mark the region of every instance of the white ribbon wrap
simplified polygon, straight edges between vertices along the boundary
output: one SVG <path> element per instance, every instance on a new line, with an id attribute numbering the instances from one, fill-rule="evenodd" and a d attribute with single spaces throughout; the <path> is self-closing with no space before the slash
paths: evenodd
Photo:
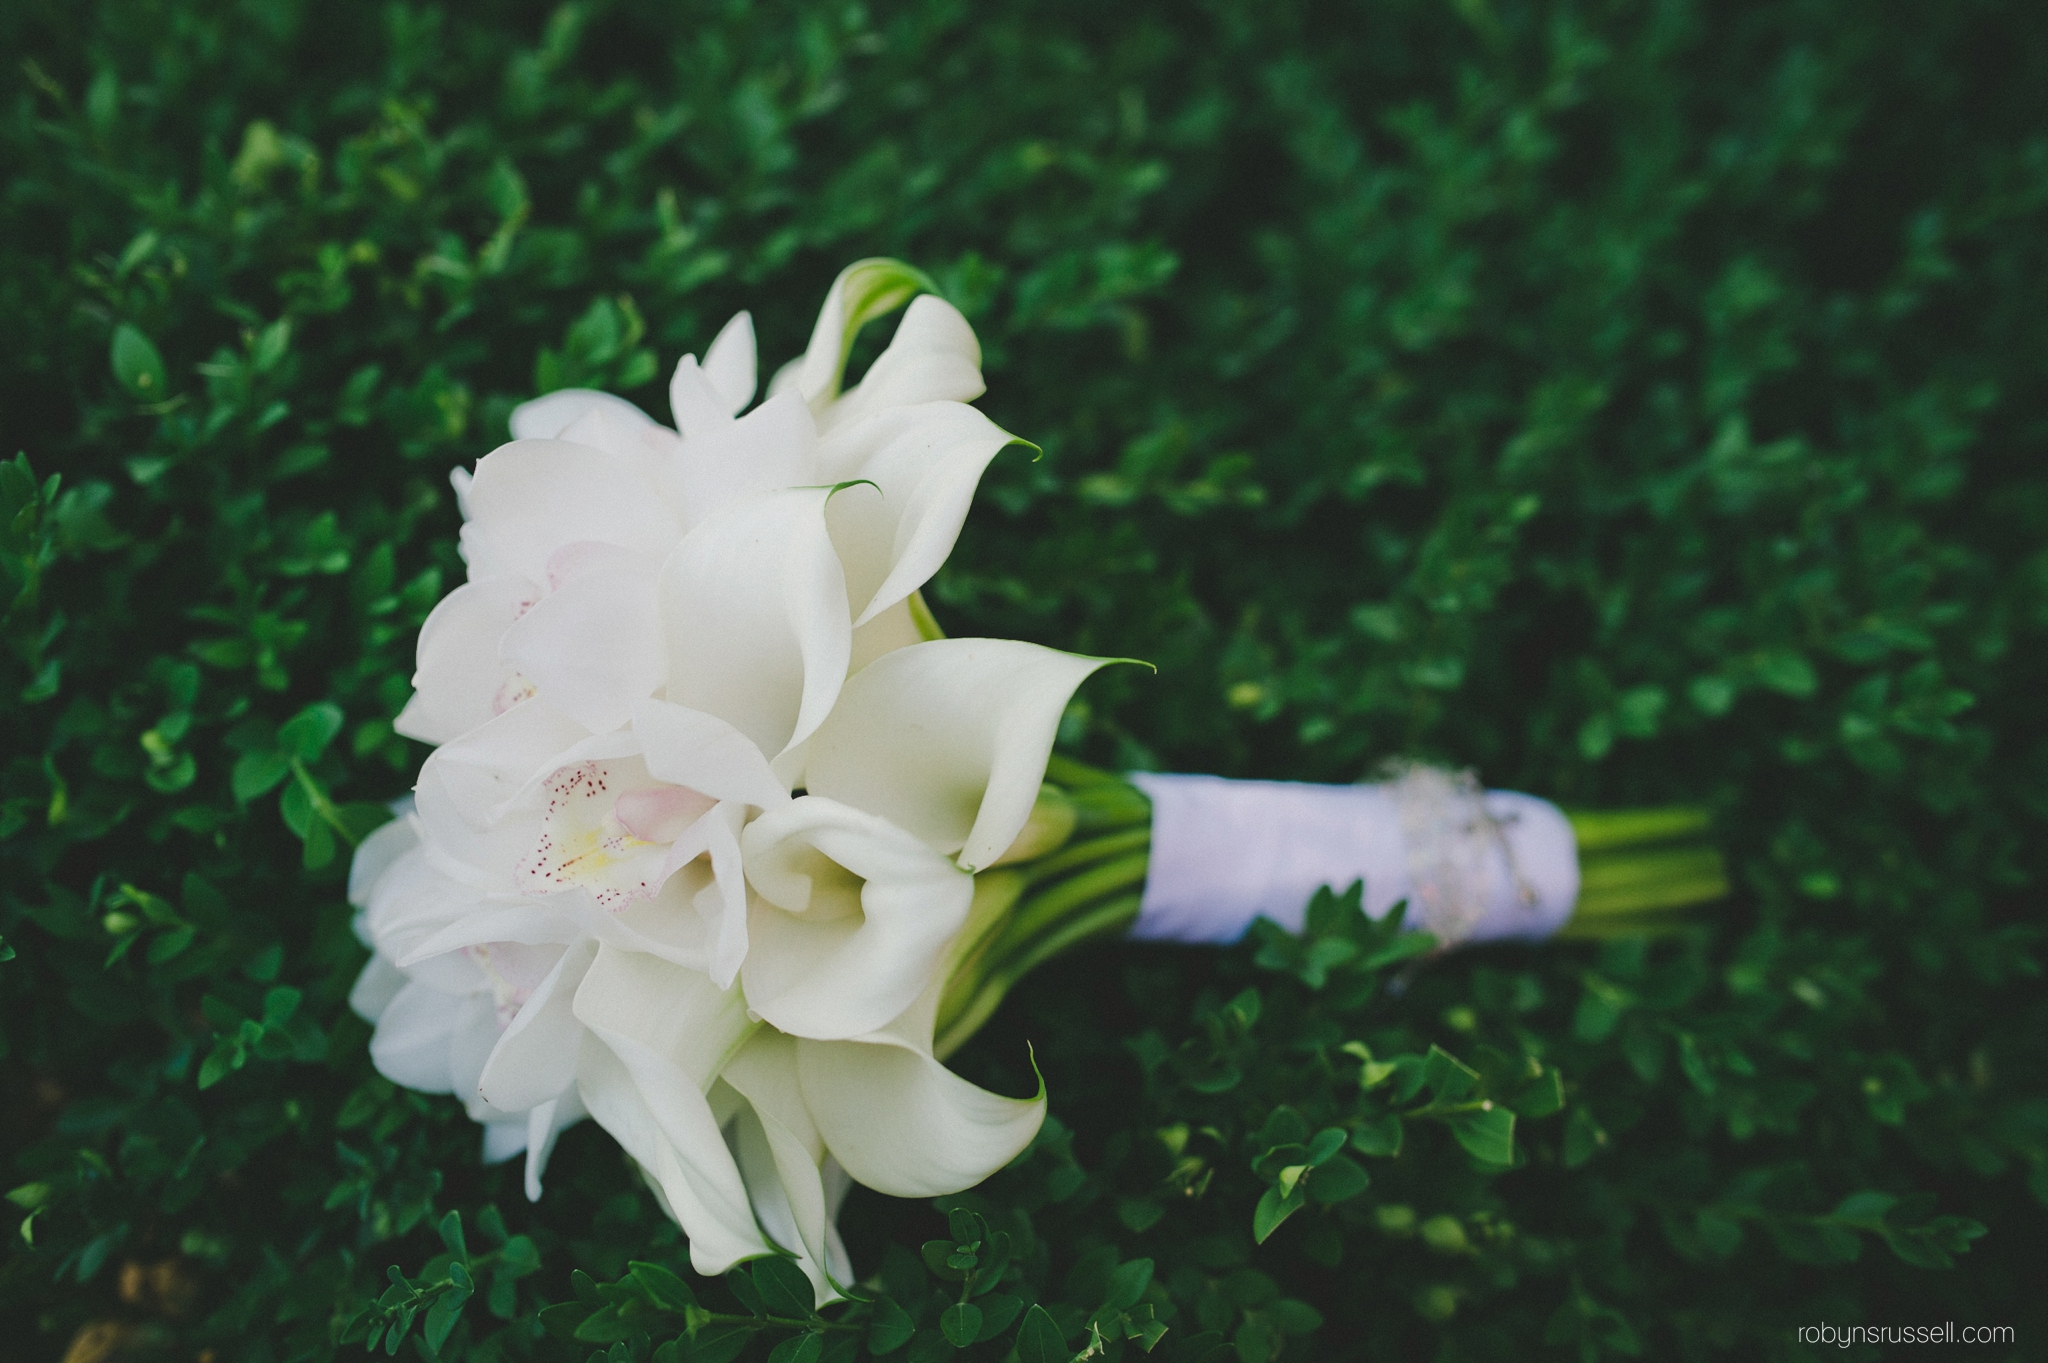
<path id="1" fill-rule="evenodd" d="M 1362 878 L 1364 911 L 1378 919 L 1402 899 L 1409 901 L 1407 923 L 1432 932 L 1444 943 L 1548 937 L 1570 917 L 1580 885 L 1576 841 L 1567 818 L 1551 803 L 1516 791 L 1482 791 L 1471 776 L 1414 766 L 1390 782 L 1347 786 L 1228 779 L 1213 776 L 1134 773 L 1129 778 L 1153 803 L 1150 866 L 1132 938 L 1197 943 L 1234 943 L 1260 915 L 1298 933 L 1314 890 L 1326 884 L 1340 893 Z"/>

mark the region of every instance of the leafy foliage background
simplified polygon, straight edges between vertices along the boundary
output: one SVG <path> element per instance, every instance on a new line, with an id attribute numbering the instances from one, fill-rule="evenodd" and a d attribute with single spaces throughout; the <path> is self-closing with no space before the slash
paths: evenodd
<path id="1" fill-rule="evenodd" d="M 898 1355 L 1045 1358 L 1156 1345 L 1163 1357 L 1797 1357 L 1800 1324 L 2003 1323 L 2038 1341 L 2048 1163 L 2039 895 L 2048 768 L 2040 706 L 2048 616 L 2048 11 L 2024 4 L 1499 0 L 1153 5 L 566 4 L 35 3 L 0 7 L 0 158 L 0 423 L 7 607 L 0 815 L 0 1133 L 23 1226 L 0 1272 L 8 1349 L 33 1358 L 318 1359 L 404 1316 L 407 1351 L 464 1359 Z M 343 995 L 361 959 L 342 899 L 347 837 L 406 786 L 422 752 L 391 734 L 419 620 L 459 575 L 447 468 L 497 444 L 511 405 L 545 386 L 605 385 L 659 411 L 666 368 L 747 305 L 771 357 L 794 354 L 838 265 L 883 252 L 930 269 L 984 337 L 993 417 L 1046 450 L 994 468 L 954 561 L 928 594 L 945 626 L 1157 661 L 1094 680 L 1062 741 L 1102 763 L 1348 781 L 1392 754 L 1447 760 L 1578 805 L 1713 804 L 1741 892 L 1695 937 L 1376 964 L 1379 938 L 1326 903 L 1323 953 L 1275 939 L 1226 953 L 1099 948 L 1037 975 L 957 1061 L 976 1080 L 1025 1092 L 1031 1041 L 1058 1120 L 1021 1165 L 945 1210 L 856 1195 L 844 1223 L 881 1301 L 755 1331 L 690 1316 L 778 1314 L 775 1266 L 705 1284 L 600 1132 L 571 1132 L 532 1207 L 454 1107 L 378 1080 Z M 1452 1088 L 1519 1111 L 1511 1158 L 1423 1114 Z M 1255 1244 L 1254 1213 L 1287 1168 L 1308 1168 L 1305 1205 Z"/>

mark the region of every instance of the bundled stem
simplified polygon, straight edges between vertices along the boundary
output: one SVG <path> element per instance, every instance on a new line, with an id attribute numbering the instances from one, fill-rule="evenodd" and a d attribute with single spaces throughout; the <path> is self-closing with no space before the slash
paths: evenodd
<path id="1" fill-rule="evenodd" d="M 1014 857 L 977 877 L 974 906 L 940 1003 L 935 1049 L 941 1059 L 956 1049 L 989 1017 L 1015 982 L 1045 960 L 1081 942 L 1124 935 L 1137 918 L 1150 856 L 1151 803 L 1139 789 L 1111 773 L 1056 755 L 1049 762 L 1042 796 Z M 1684 927 L 1698 908 L 1728 896 L 1724 861 L 1712 843 L 1709 815 L 1696 807 L 1568 812 L 1578 845 L 1581 887 L 1573 915 L 1558 936 L 1585 939 L 1661 933 Z"/>

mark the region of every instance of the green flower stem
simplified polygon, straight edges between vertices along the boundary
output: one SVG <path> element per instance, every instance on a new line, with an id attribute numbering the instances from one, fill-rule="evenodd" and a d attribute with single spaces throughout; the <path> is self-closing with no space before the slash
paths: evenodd
<path id="1" fill-rule="evenodd" d="M 960 1046 L 990 1016 L 1016 981 L 1054 955 L 1093 939 L 1123 936 L 1137 917 L 1151 846 L 1151 804 L 1143 793 L 1117 775 L 1056 755 L 1047 767 L 1048 799 L 1062 800 L 1074 815 L 1072 833 L 1034 858 L 1000 867 L 978 876 L 975 900 L 940 1001 L 934 1050 L 942 1058 Z M 1708 812 L 1690 807 L 1568 813 L 1580 850 L 1581 892 L 1572 917 L 1558 936 L 1573 939 L 1661 934 L 1684 929 L 1701 906 L 1725 898 L 1730 890 L 1723 859 L 1711 842 Z"/>
<path id="2" fill-rule="evenodd" d="M 1568 813 L 1581 856 L 1614 849 L 1639 847 L 1651 843 L 1705 838 L 1711 828 L 1708 811 L 1694 807 L 1664 807 L 1635 810 L 1607 811 L 1573 811 Z"/>

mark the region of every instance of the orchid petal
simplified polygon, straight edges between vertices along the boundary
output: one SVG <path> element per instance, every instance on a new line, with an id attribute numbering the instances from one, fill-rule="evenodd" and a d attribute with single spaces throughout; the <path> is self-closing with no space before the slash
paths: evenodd
<path id="1" fill-rule="evenodd" d="M 530 1202 L 539 1202 L 542 1190 L 541 1179 L 560 1133 L 588 1115 L 576 1090 L 572 1088 L 557 1098 L 532 1109 L 528 1114 L 526 1137 L 526 1164 L 524 1172 L 524 1190 Z"/>
<path id="2" fill-rule="evenodd" d="M 739 730 L 717 716 L 664 701 L 642 700 L 633 707 L 632 725 L 643 746 L 643 754 L 649 773 L 662 780 L 693 789 L 719 800 L 732 800 L 766 809 L 787 802 L 787 790 L 774 775 L 760 749 Z"/>
<path id="3" fill-rule="evenodd" d="M 560 765 L 564 754 L 591 735 L 584 728 L 539 697 L 525 700 L 477 729 L 437 748 L 423 765 L 419 796 L 422 817 L 426 819 L 430 802 L 428 772 L 438 775 L 441 791 L 462 819 L 480 832 L 501 815 L 504 805 Z"/>
<path id="4" fill-rule="evenodd" d="M 569 948 L 522 1005 L 497 1042 L 480 1074 L 478 1088 L 487 1103 L 506 1111 L 524 1111 L 554 1099 L 572 1085 L 584 1027 L 573 1017 L 574 996 L 597 950 L 597 944 L 586 940 Z"/>
<path id="5" fill-rule="evenodd" d="M 702 372 L 724 400 L 725 412 L 736 417 L 753 398 L 757 385 L 757 350 L 755 333 L 750 313 L 742 310 L 733 316 L 718 333 L 705 353 Z"/>
<path id="6" fill-rule="evenodd" d="M 406 975 L 383 953 L 372 953 L 351 989 L 348 1001 L 351 1010 L 365 1021 L 375 1024 L 392 1001 L 408 982 Z"/>
<path id="7" fill-rule="evenodd" d="M 806 769 L 808 790 L 887 818 L 974 870 L 990 865 L 1020 834 L 1036 801 L 1061 714 L 1079 683 L 1106 662 L 1012 640 L 948 639 L 920 643 L 888 653 L 848 680 L 834 712 L 811 741 Z"/>
<path id="8" fill-rule="evenodd" d="M 670 382 L 669 393 L 672 413 L 677 429 L 686 439 L 703 437 L 732 422 L 734 416 L 727 408 L 726 398 L 699 366 L 695 355 L 684 355 L 678 363 Z"/>
<path id="9" fill-rule="evenodd" d="M 545 581 L 548 560 L 562 545 L 595 540 L 662 557 L 682 535 L 682 523 L 670 502 L 665 461 L 650 450 L 604 450 L 563 440 L 522 440 L 498 448 L 479 462 L 468 496 L 472 518 L 464 528 L 463 541 L 474 579 L 503 574 L 520 576 L 537 583 Z"/>
<path id="10" fill-rule="evenodd" d="M 528 1130 L 531 1120 L 530 1112 L 525 1118 L 499 1121 L 488 1121 L 483 1124 L 483 1139 L 482 1162 L 487 1165 L 503 1162 L 526 1151 L 528 1147 Z"/>
<path id="11" fill-rule="evenodd" d="M 1000 450 L 1018 441 L 974 408 L 955 402 L 936 402 L 890 409 L 834 432 L 818 452 L 821 476 L 836 482 L 858 479 L 872 481 L 882 491 L 879 497 L 844 496 L 833 499 L 826 515 L 845 568 L 858 625 L 920 588 L 942 566 L 956 542 L 983 470 Z"/>
<path id="12" fill-rule="evenodd" d="M 836 397 L 847 358 L 858 331 L 868 322 L 901 306 L 920 292 L 936 290 L 928 277 L 906 264 L 888 258 L 870 258 L 853 263 L 840 272 L 830 288 L 795 379 L 797 389 L 813 406 Z"/>
<path id="13" fill-rule="evenodd" d="M 501 576 L 463 583 L 437 603 L 420 629 L 413 695 L 392 726 L 401 734 L 427 743 L 442 744 L 486 722 L 504 708 L 495 704 L 507 679 L 507 670 L 499 658 L 499 641 L 540 593 L 522 577 Z"/>
<path id="14" fill-rule="evenodd" d="M 698 906 L 701 914 L 708 906 L 715 912 L 716 929 L 709 968 L 712 981 L 721 988 L 729 988 L 738 974 L 748 949 L 748 922 L 747 895 L 739 837 L 746 809 L 737 802 L 727 801 L 706 816 L 707 844 L 715 884 L 700 892 Z"/>
<path id="15" fill-rule="evenodd" d="M 382 1010 L 370 1043 L 371 1060 L 379 1073 L 396 1084 L 425 1093 L 453 1093 L 449 1058 L 450 1044 L 459 1021 L 460 1000 L 415 979 L 401 988 Z"/>
<path id="16" fill-rule="evenodd" d="M 793 1035 L 829 1039 L 861 1035 L 884 1025 L 914 1002 L 936 971 L 948 944 L 966 919 L 973 892 L 973 878 L 906 832 L 881 818 L 830 800 L 805 796 L 748 824 L 740 840 L 747 879 L 759 895 L 748 916 L 749 949 L 741 970 L 749 1005 L 762 1019 Z"/>
<path id="17" fill-rule="evenodd" d="M 381 825 L 366 836 L 355 852 L 351 862 L 347 890 L 347 902 L 358 908 L 366 908 L 375 885 L 399 858 L 420 845 L 420 835 L 417 823 L 411 817 L 401 816 Z"/>
<path id="18" fill-rule="evenodd" d="M 510 433 L 515 440 L 552 440 L 592 410 L 602 409 L 623 420 L 653 425 L 652 419 L 634 404 L 612 394 L 590 389 L 563 389 L 523 403 L 514 408 L 510 420 Z"/>
<path id="19" fill-rule="evenodd" d="M 635 702 L 652 694 L 662 681 L 663 663 L 656 606 L 654 561 L 615 563 L 580 573 L 544 597 L 503 631 L 499 651 L 504 664 L 531 680 L 550 705 L 595 734 L 625 725 Z"/>
<path id="20" fill-rule="evenodd" d="M 668 700 L 724 718 L 771 757 L 804 740 L 826 716 L 843 682 L 852 641 L 843 574 L 825 527 L 824 489 L 794 489 L 755 497 L 723 509 L 690 532 L 663 566 L 659 604 L 669 644 Z"/>

